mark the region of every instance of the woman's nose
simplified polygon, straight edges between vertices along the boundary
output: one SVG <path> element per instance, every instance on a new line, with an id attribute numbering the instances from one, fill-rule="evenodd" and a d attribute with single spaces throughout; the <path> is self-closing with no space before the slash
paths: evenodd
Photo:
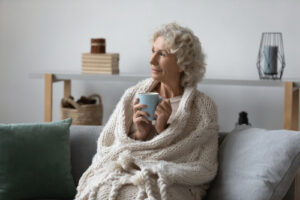
<path id="1" fill-rule="evenodd" d="M 156 53 L 152 53 L 150 59 L 150 64 L 155 65 L 159 64 L 158 63 L 157 58 L 156 54 L 157 55 Z"/>

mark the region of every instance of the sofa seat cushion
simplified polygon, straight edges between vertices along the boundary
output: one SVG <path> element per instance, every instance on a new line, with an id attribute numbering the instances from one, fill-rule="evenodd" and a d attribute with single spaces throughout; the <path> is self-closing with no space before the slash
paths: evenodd
<path id="1" fill-rule="evenodd" d="M 69 140 L 69 128 L 71 124 L 71 119 L 67 119 L 59 122 L 43 123 L 11 124 L 0 124 L 0 200 L 18 200 L 27 199 L 50 198 L 74 198 L 76 190 L 71 172 L 70 145 Z"/>
<path id="2" fill-rule="evenodd" d="M 217 176 L 215 180 L 212 184 L 207 197 L 208 200 L 219 200 L 217 199 L 228 200 L 240 199 L 247 200 L 271 200 L 282 199 L 287 192 L 295 176 L 300 163 L 300 132 L 296 131 L 278 130 L 267 130 L 255 128 L 248 128 L 241 130 L 235 130 L 227 135 L 221 144 L 219 150 L 219 168 Z"/>

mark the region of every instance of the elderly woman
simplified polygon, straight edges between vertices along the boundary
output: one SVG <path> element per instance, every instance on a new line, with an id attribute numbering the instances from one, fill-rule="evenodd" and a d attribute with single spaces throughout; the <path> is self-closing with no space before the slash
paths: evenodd
<path id="1" fill-rule="evenodd" d="M 81 178 L 77 190 L 76 200 L 96 200 L 115 199 L 125 200 L 138 199 L 187 200 L 202 199 L 209 184 L 215 176 L 217 171 L 218 130 L 216 106 L 212 100 L 203 93 L 197 90 L 197 83 L 203 76 L 205 72 L 204 58 L 199 40 L 190 30 L 173 23 L 161 26 L 154 34 L 152 40 L 152 50 L 150 62 L 153 77 L 140 82 L 135 86 L 130 88 L 125 92 L 103 130 L 98 140 L 98 148 L 91 165 Z M 142 110 L 146 105 L 138 103 L 137 93 L 156 92 L 164 99 L 156 106 L 154 124 L 147 119 L 148 113 Z"/>

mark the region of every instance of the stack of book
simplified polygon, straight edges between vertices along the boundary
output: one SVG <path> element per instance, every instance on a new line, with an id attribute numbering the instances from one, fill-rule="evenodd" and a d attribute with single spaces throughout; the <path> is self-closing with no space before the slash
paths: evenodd
<path id="1" fill-rule="evenodd" d="M 115 53 L 103 53 L 99 54 L 83 53 L 82 56 L 82 72 L 85 73 L 90 73 L 109 74 L 118 74 L 119 72 L 119 54 Z"/>

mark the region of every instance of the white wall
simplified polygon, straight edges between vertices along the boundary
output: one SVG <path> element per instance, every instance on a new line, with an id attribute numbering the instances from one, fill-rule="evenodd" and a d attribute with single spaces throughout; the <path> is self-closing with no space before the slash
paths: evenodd
<path id="1" fill-rule="evenodd" d="M 226 0 L 192 0 L 188 1 L 172 0 L 167 1 L 155 0 L 150 1 L 132 0 L 127 1 L 119 0 L 28 0 L 24 1 L 12 0 L 0 0 L 0 89 L 1 93 L 0 114 L 0 122 L 9 123 L 43 121 L 43 80 L 29 79 L 27 74 L 38 71 L 80 71 L 81 53 L 89 51 L 91 37 L 105 37 L 107 41 L 107 52 L 120 52 L 120 73 L 131 73 L 150 74 L 149 57 L 151 46 L 149 39 L 155 28 L 162 24 L 174 21 L 191 28 L 203 43 L 203 48 L 207 55 L 207 77 L 257 78 L 256 61 L 261 33 L 267 31 L 278 31 L 283 33 L 284 47 L 287 65 L 283 77 L 299 77 L 300 71 L 300 45 L 299 41 L 300 33 L 300 3 L 296 0 Z M 237 119 L 238 111 L 247 110 L 250 116 L 250 120 L 254 126 L 273 129 L 282 128 L 283 108 L 283 89 L 250 87 L 205 86 L 199 88 L 214 98 L 219 106 L 220 124 L 222 130 L 228 130 L 232 129 Z M 105 108 L 104 115 L 104 123 L 107 120 L 115 104 L 125 89 L 135 83 L 98 82 L 100 81 L 88 82 L 74 81 L 72 92 L 75 98 L 95 92 L 102 95 Z M 54 86 L 54 120 L 59 120 L 59 102 L 62 97 L 62 84 L 57 82 Z"/>

